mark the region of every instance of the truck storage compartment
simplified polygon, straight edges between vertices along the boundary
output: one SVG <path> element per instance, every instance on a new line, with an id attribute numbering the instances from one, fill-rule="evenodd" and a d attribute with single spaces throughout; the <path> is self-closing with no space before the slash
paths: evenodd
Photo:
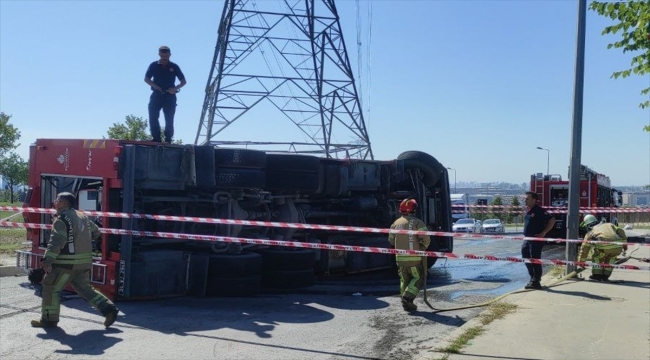
<path id="1" fill-rule="evenodd" d="M 135 297 L 145 296 L 148 297 L 159 297 L 175 295 L 185 295 L 187 292 L 186 280 L 187 268 L 187 259 L 183 251 L 175 250 L 150 250 L 139 252 L 134 256 L 130 271 L 130 296 Z"/>
<path id="2" fill-rule="evenodd" d="M 134 181 L 137 187 L 147 189 L 183 190 L 186 185 L 195 185 L 195 175 L 192 170 L 194 167 L 194 155 L 190 147 L 162 146 L 142 146 L 126 145 L 124 153 L 125 156 L 133 156 L 133 161 L 125 163 L 133 165 L 133 170 Z"/>

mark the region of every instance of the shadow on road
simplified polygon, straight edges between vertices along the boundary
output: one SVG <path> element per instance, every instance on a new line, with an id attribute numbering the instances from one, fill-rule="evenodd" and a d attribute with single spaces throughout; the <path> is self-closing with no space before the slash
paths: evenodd
<path id="1" fill-rule="evenodd" d="M 88 330 L 76 335 L 68 335 L 63 329 L 59 327 L 60 328 L 46 329 L 44 334 L 38 334 L 37 337 L 46 340 L 52 340 L 57 341 L 71 349 L 58 349 L 54 351 L 55 353 L 81 355 L 103 355 L 107 349 L 123 340 L 119 338 L 106 335 L 123 333 L 121 330 L 112 328 L 99 330 Z"/>

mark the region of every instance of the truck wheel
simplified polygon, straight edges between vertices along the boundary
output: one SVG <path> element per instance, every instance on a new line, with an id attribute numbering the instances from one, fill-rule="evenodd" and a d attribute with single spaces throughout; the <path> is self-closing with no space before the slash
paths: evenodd
<path id="1" fill-rule="evenodd" d="M 267 154 L 266 161 L 266 166 L 267 170 L 282 172 L 303 172 L 318 173 L 320 164 L 319 158 L 313 156 L 305 155 L 270 154 Z"/>
<path id="2" fill-rule="evenodd" d="M 289 289 L 302 288 L 312 286 L 315 284 L 315 275 L 313 269 L 305 269 L 303 270 L 294 270 L 290 271 L 280 270 L 265 270 L 262 276 L 262 287 L 266 288 L 285 289 Z"/>
<path id="3" fill-rule="evenodd" d="M 215 254 L 209 255 L 208 277 L 227 277 L 259 274 L 262 270 L 262 257 L 260 254 L 253 252 L 246 252 L 237 255 L 219 254 Z"/>
<path id="4" fill-rule="evenodd" d="M 293 271 L 298 270 L 313 269 L 315 261 L 315 254 L 314 250 L 308 249 L 289 250 L 276 248 L 261 249 L 259 252 L 262 257 L 262 261 L 264 272 L 268 270 L 272 270 Z"/>
<path id="5" fill-rule="evenodd" d="M 403 160 L 406 169 L 411 168 L 419 168 L 424 173 L 425 177 L 424 182 L 425 186 L 430 187 L 434 186 L 438 181 L 440 176 L 444 171 L 445 168 L 433 157 L 427 153 L 416 151 L 408 151 L 399 155 L 397 159 L 399 160 Z"/>
<path id="6" fill-rule="evenodd" d="M 215 150 L 215 166 L 218 167 L 263 169 L 266 165 L 266 153 L 262 151 L 243 149 L 238 149 L 216 148 Z"/>
<path id="7" fill-rule="evenodd" d="M 217 168 L 215 171 L 215 184 L 217 187 L 234 188 L 264 188 L 266 183 L 266 176 L 263 170 L 230 168 L 222 168 L 224 169 Z"/>
<path id="8" fill-rule="evenodd" d="M 252 296 L 259 293 L 261 286 L 261 275 L 250 275 L 243 277 L 231 277 L 227 278 L 219 277 L 210 277 L 207 279 L 206 292 L 206 296 L 244 297 Z"/>

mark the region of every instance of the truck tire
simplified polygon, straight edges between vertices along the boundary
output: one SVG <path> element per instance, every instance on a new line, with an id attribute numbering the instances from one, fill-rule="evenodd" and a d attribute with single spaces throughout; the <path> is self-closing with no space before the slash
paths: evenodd
<path id="1" fill-rule="evenodd" d="M 240 168 L 263 169 L 266 165 L 266 152 L 256 150 L 240 149 L 216 148 L 215 151 L 215 167 Z"/>
<path id="2" fill-rule="evenodd" d="M 253 252 L 245 252 L 237 255 L 223 254 L 215 254 L 209 255 L 208 277 L 233 277 L 259 274 L 262 270 L 262 257 L 260 254 Z"/>
<path id="3" fill-rule="evenodd" d="M 250 276 L 238 277 L 230 277 L 226 278 L 220 277 L 208 277 L 206 287 L 206 296 L 242 297 L 247 297 L 255 295 L 259 293 L 261 288 L 261 275 L 248 275 Z"/>
<path id="4" fill-rule="evenodd" d="M 267 154 L 266 161 L 266 166 L 267 170 L 282 172 L 301 172 L 318 173 L 320 164 L 320 159 L 314 156 L 304 155 L 271 154 Z"/>
<path id="5" fill-rule="evenodd" d="M 426 153 L 418 151 L 408 151 L 399 155 L 397 159 L 404 161 L 404 165 L 406 169 L 413 168 L 419 168 L 424 173 L 425 177 L 424 182 L 425 186 L 430 187 L 435 186 L 445 169 L 434 157 Z"/>
<path id="6" fill-rule="evenodd" d="M 290 250 L 278 248 L 269 248 L 267 249 L 258 250 L 262 258 L 262 266 L 265 272 L 269 270 L 294 271 L 298 270 L 313 269 L 315 261 L 315 251 L 310 249 L 304 249 Z"/>
<path id="7" fill-rule="evenodd" d="M 266 184 L 266 175 L 263 170 L 251 169 L 227 168 L 217 168 L 215 171 L 215 184 L 217 187 L 230 188 L 244 188 L 253 189 L 264 188 Z"/>
<path id="8" fill-rule="evenodd" d="M 312 286 L 315 284 L 315 275 L 313 269 L 305 269 L 301 270 L 294 270 L 290 271 L 282 270 L 264 270 L 262 277 L 262 287 L 276 289 L 291 289 L 302 288 Z"/>

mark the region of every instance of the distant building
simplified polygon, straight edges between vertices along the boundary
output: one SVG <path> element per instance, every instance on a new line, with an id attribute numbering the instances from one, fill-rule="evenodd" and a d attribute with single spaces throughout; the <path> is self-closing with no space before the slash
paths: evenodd
<path id="1" fill-rule="evenodd" d="M 622 194 L 623 200 L 623 206 L 646 206 L 644 207 L 650 206 L 650 192 L 631 192 Z"/>

